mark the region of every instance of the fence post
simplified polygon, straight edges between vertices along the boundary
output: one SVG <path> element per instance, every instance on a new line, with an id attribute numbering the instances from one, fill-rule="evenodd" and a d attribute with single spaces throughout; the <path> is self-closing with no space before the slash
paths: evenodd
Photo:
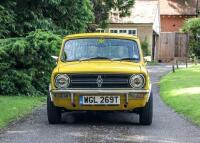
<path id="1" fill-rule="evenodd" d="M 173 63 L 172 66 L 173 73 L 175 73 L 175 68 Z"/>
<path id="2" fill-rule="evenodd" d="M 188 68 L 188 61 L 186 56 L 186 68 Z"/>
<path id="3" fill-rule="evenodd" d="M 177 70 L 179 68 L 178 64 L 178 60 L 176 58 L 176 62 Z"/>
<path id="4" fill-rule="evenodd" d="M 197 59 L 195 55 L 194 60 L 196 66 L 197 64 Z"/>
<path id="5" fill-rule="evenodd" d="M 175 72 L 175 66 L 174 65 L 175 63 L 173 59 L 172 66 L 172 70 L 174 74 Z"/>

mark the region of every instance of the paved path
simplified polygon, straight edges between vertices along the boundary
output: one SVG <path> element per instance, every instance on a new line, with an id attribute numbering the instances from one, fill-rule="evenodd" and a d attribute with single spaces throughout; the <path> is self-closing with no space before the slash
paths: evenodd
<path id="1" fill-rule="evenodd" d="M 159 92 L 158 83 L 160 77 L 165 74 L 169 71 L 171 67 L 163 65 L 164 66 L 155 66 L 149 67 L 149 71 L 151 75 L 152 79 L 154 96 L 154 118 L 152 126 L 142 126 L 138 124 L 138 116 L 134 114 L 126 113 L 100 113 L 96 114 L 82 113 L 68 113 L 64 115 L 64 123 L 57 125 L 49 125 L 47 121 L 46 110 L 46 106 L 39 109 L 27 118 L 12 126 L 7 129 L 7 130 L 0 134 L 0 143 L 130 143 L 134 142 L 161 143 L 200 143 L 200 128 L 193 125 L 180 116 L 175 113 L 162 102 L 159 96 Z"/>

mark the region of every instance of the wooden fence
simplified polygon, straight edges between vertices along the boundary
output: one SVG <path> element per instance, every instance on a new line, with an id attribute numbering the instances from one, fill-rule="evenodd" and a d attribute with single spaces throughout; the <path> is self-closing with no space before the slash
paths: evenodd
<path id="1" fill-rule="evenodd" d="M 167 32 L 162 32 L 160 35 L 159 42 L 159 46 L 157 46 L 155 54 L 155 58 L 157 61 L 164 62 L 169 62 L 175 59 L 176 58 L 185 58 L 187 57 L 188 49 L 188 40 L 189 42 L 188 34 L 183 33 Z"/>

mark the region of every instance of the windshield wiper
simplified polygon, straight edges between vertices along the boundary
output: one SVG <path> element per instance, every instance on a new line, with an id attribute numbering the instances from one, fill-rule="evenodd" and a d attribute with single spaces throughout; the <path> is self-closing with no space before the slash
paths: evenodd
<path id="1" fill-rule="evenodd" d="M 66 62 L 70 62 L 79 61 L 84 61 L 96 59 L 101 59 L 112 60 L 110 58 L 104 57 L 92 57 L 90 58 L 83 58 L 70 60 L 66 60 Z"/>
<path id="2" fill-rule="evenodd" d="M 72 60 L 64 60 L 67 62 L 72 62 L 79 61 L 79 59 L 76 59 Z"/>
<path id="3" fill-rule="evenodd" d="M 137 61 L 140 59 L 136 58 L 117 58 L 109 59 L 111 58 L 96 56 L 98 57 L 84 58 L 77 59 L 71 60 L 66 60 L 67 62 L 80 61 L 94 60 L 97 59 L 104 59 L 114 61 Z"/>
<path id="4" fill-rule="evenodd" d="M 114 58 L 110 60 L 117 61 L 127 61 L 125 60 L 130 61 L 138 61 L 140 59 L 136 58 Z"/>
<path id="5" fill-rule="evenodd" d="M 82 58 L 78 60 L 80 61 L 84 61 L 97 59 L 101 59 L 112 60 L 110 58 L 97 56 L 97 57 L 86 58 Z"/>

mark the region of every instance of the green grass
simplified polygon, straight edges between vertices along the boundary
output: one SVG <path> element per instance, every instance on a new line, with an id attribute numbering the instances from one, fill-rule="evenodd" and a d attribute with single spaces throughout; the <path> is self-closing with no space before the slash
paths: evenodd
<path id="1" fill-rule="evenodd" d="M 200 125 L 200 66 L 198 65 L 185 69 L 187 68 L 176 70 L 176 72 L 175 73 L 171 73 L 162 78 L 160 84 L 160 90 L 161 96 L 165 102 L 177 112 L 182 114 L 193 121 L 196 124 Z"/>
<path id="2" fill-rule="evenodd" d="M 33 110 L 33 108 L 40 106 L 45 101 L 45 97 L 36 97 L 18 96 L 1 96 L 0 94 L 0 128 L 2 128 L 9 124 L 11 122 L 19 119 L 23 117 L 29 113 Z"/>

